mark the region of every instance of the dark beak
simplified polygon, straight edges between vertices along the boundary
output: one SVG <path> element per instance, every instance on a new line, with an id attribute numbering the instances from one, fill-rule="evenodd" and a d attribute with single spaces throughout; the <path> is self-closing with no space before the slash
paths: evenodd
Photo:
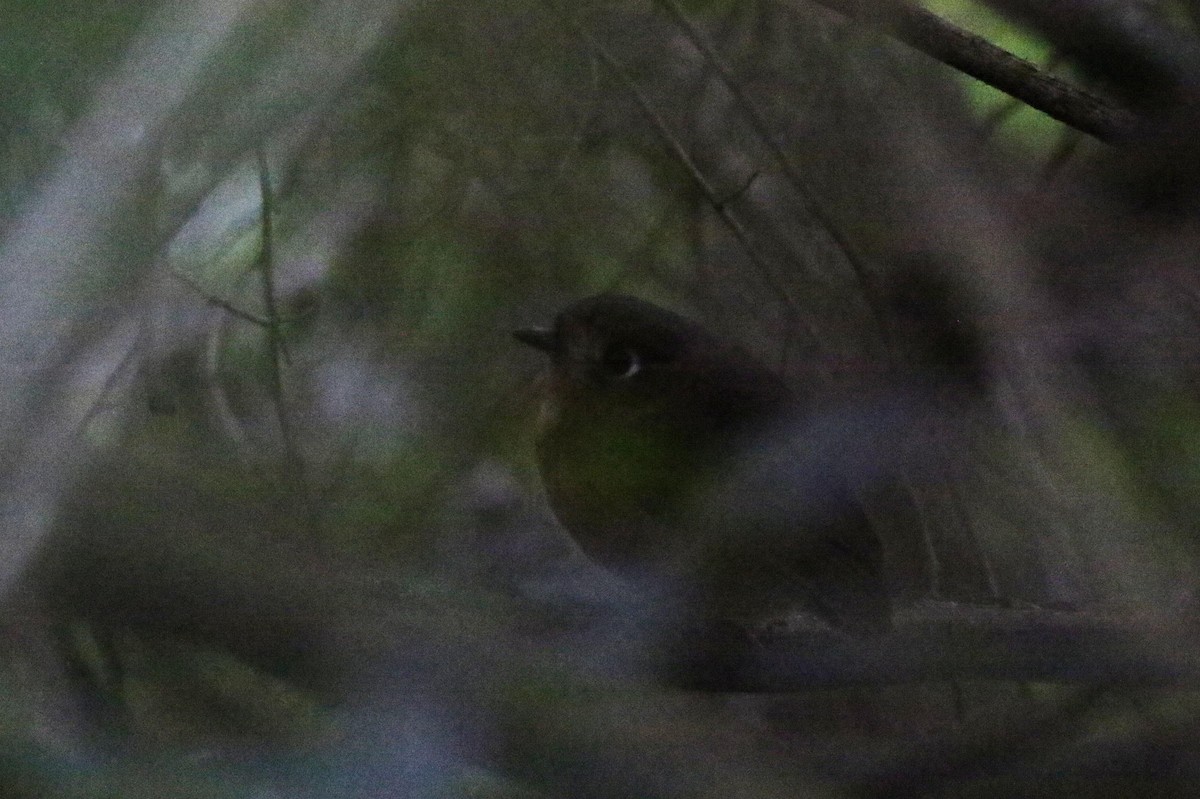
<path id="1" fill-rule="evenodd" d="M 557 340 L 553 329 L 543 328 L 522 328 L 514 331 L 513 335 L 518 341 L 547 353 L 552 354 L 557 351 Z"/>

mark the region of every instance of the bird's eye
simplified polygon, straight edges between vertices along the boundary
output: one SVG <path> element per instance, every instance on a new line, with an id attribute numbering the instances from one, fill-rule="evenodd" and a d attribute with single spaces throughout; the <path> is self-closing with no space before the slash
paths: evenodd
<path id="1" fill-rule="evenodd" d="M 637 352 L 626 346 L 618 344 L 611 344 L 603 352 L 600 365 L 607 376 L 614 379 L 629 379 L 638 373 L 642 366 L 642 361 Z"/>

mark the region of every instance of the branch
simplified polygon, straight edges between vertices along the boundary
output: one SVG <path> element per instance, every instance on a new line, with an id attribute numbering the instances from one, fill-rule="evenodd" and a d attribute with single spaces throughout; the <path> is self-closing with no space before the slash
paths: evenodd
<path id="1" fill-rule="evenodd" d="M 1141 108 L 1164 110 L 1182 104 L 1194 105 L 1200 97 L 1200 44 L 1193 33 L 1172 25 L 1157 4 L 1127 2 L 1120 0 L 988 0 L 988 6 L 1035 28 L 1073 57 L 1090 72 L 1108 81 L 1131 103 Z"/>
<path id="2" fill-rule="evenodd" d="M 1018 57 L 978 36 L 949 23 L 924 9 L 896 0 L 880 0 L 868 17 L 865 4 L 858 0 L 812 0 L 819 4 L 855 20 L 872 22 L 896 39 L 956 69 L 1013 97 L 1058 121 L 1108 143 L 1114 143 L 1126 138 L 1135 128 L 1138 118 L 1130 111 L 1112 106 L 1104 99 L 1041 70 L 1034 64 Z"/>
<path id="3" fill-rule="evenodd" d="M 795 191 L 806 212 L 826 233 L 841 252 L 855 274 L 877 324 L 882 327 L 881 316 L 865 265 L 849 239 L 835 220 L 828 214 L 817 200 L 814 192 L 803 177 L 799 168 L 773 135 L 767 121 L 756 106 L 742 90 L 732 71 L 702 33 L 690 20 L 675 0 L 658 0 L 659 5 L 668 13 L 693 46 L 714 69 L 760 140 L 767 148 Z"/>
<path id="4" fill-rule="evenodd" d="M 269 389 L 282 443 L 285 473 L 294 491 L 307 503 L 310 494 L 307 488 L 303 459 L 294 435 L 283 383 L 282 369 L 287 357 L 275 295 L 273 232 L 274 196 L 271 185 L 271 176 L 264 144 L 260 142 L 255 152 L 259 178 L 261 243 L 257 264 L 260 271 L 262 299 L 267 323 L 266 327 L 269 362 Z M 305 518 L 312 518 L 311 511 Z"/>
<path id="5" fill-rule="evenodd" d="M 794 306 L 785 288 L 778 280 L 763 256 L 753 234 L 728 207 L 729 198 L 722 198 L 716 188 L 702 171 L 638 85 L 629 71 L 614 55 L 564 11 L 551 2 L 551 8 L 559 13 L 568 28 L 623 84 L 671 153 L 686 171 L 758 269 L 771 290 L 775 292 L 790 314 Z M 810 323 L 802 317 L 795 317 L 796 324 L 800 325 L 813 341 L 820 340 Z"/>
<path id="6" fill-rule="evenodd" d="M 897 614 L 896 630 L 883 636 L 859 637 L 814 626 L 782 632 L 734 635 L 727 628 L 673 641 L 674 654 L 652 668 L 671 683 L 704 690 L 734 692 L 781 692 L 832 686 L 928 683 L 962 679 L 1128 686 L 1195 685 L 1200 682 L 1200 648 L 1185 633 L 1178 619 L 1151 622 L 1041 609 L 1022 610 L 929 603 Z"/>

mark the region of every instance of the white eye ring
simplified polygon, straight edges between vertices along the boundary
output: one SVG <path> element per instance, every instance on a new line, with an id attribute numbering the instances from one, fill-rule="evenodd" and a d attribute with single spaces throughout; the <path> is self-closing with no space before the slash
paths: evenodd
<path id="1" fill-rule="evenodd" d="M 621 380 L 630 379 L 640 372 L 642 367 L 642 360 L 636 351 L 628 347 L 612 345 L 603 352 L 601 364 L 607 375 L 611 378 Z"/>

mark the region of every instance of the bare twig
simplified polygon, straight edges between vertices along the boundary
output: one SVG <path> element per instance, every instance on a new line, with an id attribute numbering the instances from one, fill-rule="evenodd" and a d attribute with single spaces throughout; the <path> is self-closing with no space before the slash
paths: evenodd
<path id="1" fill-rule="evenodd" d="M 170 275 L 204 298 L 207 303 L 216 307 L 236 318 L 254 325 L 265 327 L 269 325 L 268 319 L 254 314 L 238 307 L 229 301 L 211 294 L 208 290 L 193 279 L 185 274 L 178 271 L 172 271 Z"/>
<path id="2" fill-rule="evenodd" d="M 944 63 L 1013 97 L 1067 125 L 1108 143 L 1117 143 L 1136 128 L 1137 118 L 1132 112 L 1113 106 L 1104 99 L 1041 70 L 1035 64 L 1020 58 L 976 35 L 962 29 L 923 9 L 898 0 L 882 0 L 868 5 L 857 0 L 811 0 L 852 19 L 873 23 L 897 39 Z"/>
<path id="3" fill-rule="evenodd" d="M 565 13 L 562 13 L 564 21 L 576 36 L 580 38 L 604 65 L 610 69 L 625 86 L 671 152 L 699 187 L 711 206 L 741 244 L 750 259 L 759 269 L 769 286 L 780 298 L 789 312 L 793 309 L 793 304 L 785 289 L 775 277 L 762 255 L 751 232 L 729 209 L 728 202 L 707 178 L 679 140 L 625 67 L 599 42 Z M 796 322 L 802 326 L 813 341 L 821 341 L 816 332 L 806 320 L 797 317 Z"/>
<path id="4" fill-rule="evenodd" d="M 271 370 L 274 385 L 281 395 L 282 382 L 279 364 L 287 362 L 280 330 L 280 321 L 275 300 L 273 241 L 273 196 L 270 184 L 271 179 L 264 146 L 260 145 L 255 151 L 259 177 L 261 242 L 257 264 L 261 274 L 262 299 L 266 320 L 266 326 L 270 356 L 275 367 Z"/>
<path id="5" fill-rule="evenodd" d="M 273 198 L 269 167 L 264 146 L 260 144 L 256 150 L 256 157 L 259 177 L 261 240 L 258 263 L 261 276 L 262 298 L 266 319 L 266 329 L 269 360 L 270 392 L 284 451 L 285 467 L 294 487 L 306 497 L 303 463 L 294 436 L 283 387 L 282 370 L 286 357 L 275 295 L 272 216 L 273 212 Z"/>
<path id="6" fill-rule="evenodd" d="M 920 608 L 899 612 L 894 632 L 871 637 L 857 637 L 814 627 L 748 635 L 741 642 L 727 629 L 695 633 L 678 642 L 666 665 L 669 680 L 710 691 L 775 692 L 829 686 L 929 683 L 950 679 L 1054 682 L 1087 685 L 1196 685 L 1200 680 L 1200 655 L 1191 632 L 1168 620 L 1148 621 L 1042 609 L 1012 609 L 925 602 Z"/>
<path id="7" fill-rule="evenodd" d="M 1105 0 L 1077 0 L 1048 2 L 1044 0 L 987 0 L 988 5 L 1003 13 L 1037 29 L 1058 47 L 1094 74 L 1103 78 L 1130 103 L 1153 113 L 1183 104 L 1194 105 L 1200 98 L 1200 44 L 1194 34 L 1170 22 L 1158 3 Z"/>
<path id="8" fill-rule="evenodd" d="M 872 285 L 867 276 L 865 266 L 849 240 L 835 220 L 826 213 L 791 157 L 779 144 L 756 105 L 746 96 L 731 70 L 697 27 L 692 24 L 675 0 L 658 0 L 693 45 L 713 67 L 750 123 L 755 133 L 765 145 L 792 186 L 804 207 L 806 213 L 822 227 L 841 252 L 855 273 L 866 296 L 870 309 L 879 322 L 879 314 Z"/>

